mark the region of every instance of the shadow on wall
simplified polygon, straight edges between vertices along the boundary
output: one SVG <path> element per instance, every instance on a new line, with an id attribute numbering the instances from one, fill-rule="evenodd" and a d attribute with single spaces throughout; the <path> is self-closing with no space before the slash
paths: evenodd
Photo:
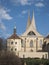
<path id="1" fill-rule="evenodd" d="M 48 52 L 48 60 L 49 58 L 49 43 L 44 42 L 43 47 L 42 48 L 43 52 Z"/>

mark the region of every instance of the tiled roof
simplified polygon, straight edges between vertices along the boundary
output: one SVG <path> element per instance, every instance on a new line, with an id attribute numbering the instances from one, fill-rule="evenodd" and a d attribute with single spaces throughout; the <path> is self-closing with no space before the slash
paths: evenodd
<path id="1" fill-rule="evenodd" d="M 22 39 L 18 36 L 17 35 L 17 34 L 15 34 L 11 35 L 8 39 Z"/>

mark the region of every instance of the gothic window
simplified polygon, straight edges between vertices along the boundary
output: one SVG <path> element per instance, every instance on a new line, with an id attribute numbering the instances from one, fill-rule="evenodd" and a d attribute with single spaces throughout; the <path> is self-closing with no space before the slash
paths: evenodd
<path id="1" fill-rule="evenodd" d="M 24 44 L 22 39 L 21 42 L 21 47 L 24 47 Z"/>
<path id="2" fill-rule="evenodd" d="M 36 34 L 32 31 L 31 31 L 27 34 L 30 35 L 34 35 Z"/>
<path id="3" fill-rule="evenodd" d="M 40 40 L 40 47 L 42 47 L 42 40 Z"/>
<path id="4" fill-rule="evenodd" d="M 13 41 L 10 43 L 13 44 Z"/>
<path id="5" fill-rule="evenodd" d="M 33 41 L 31 39 L 30 44 L 31 49 L 33 46 Z"/>

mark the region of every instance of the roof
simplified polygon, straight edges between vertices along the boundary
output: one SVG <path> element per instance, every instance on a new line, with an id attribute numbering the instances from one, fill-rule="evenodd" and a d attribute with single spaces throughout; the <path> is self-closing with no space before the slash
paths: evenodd
<path id="1" fill-rule="evenodd" d="M 16 27 L 14 27 L 13 34 L 7 39 L 21 39 L 16 33 Z"/>
<path id="2" fill-rule="evenodd" d="M 49 35 L 47 35 L 46 38 L 49 38 Z"/>
<path id="3" fill-rule="evenodd" d="M 15 34 L 11 35 L 8 39 L 22 39 L 18 36 L 17 35 L 17 34 Z"/>

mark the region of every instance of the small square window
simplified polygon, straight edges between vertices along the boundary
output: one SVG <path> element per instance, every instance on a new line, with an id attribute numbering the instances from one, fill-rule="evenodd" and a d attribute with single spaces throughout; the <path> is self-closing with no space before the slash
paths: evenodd
<path id="1" fill-rule="evenodd" d="M 14 43 L 17 44 L 17 42 Z"/>
<path id="2" fill-rule="evenodd" d="M 16 47 L 15 50 L 16 51 L 17 51 Z"/>
<path id="3" fill-rule="evenodd" d="M 13 42 L 10 43 L 13 44 Z"/>

